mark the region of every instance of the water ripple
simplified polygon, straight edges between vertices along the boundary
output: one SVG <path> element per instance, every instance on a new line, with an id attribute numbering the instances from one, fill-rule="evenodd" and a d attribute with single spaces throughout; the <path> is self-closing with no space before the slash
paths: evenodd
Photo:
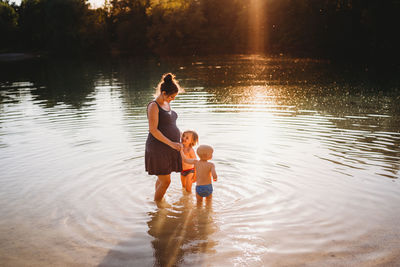
<path id="1" fill-rule="evenodd" d="M 262 75 L 246 72 L 246 68 L 258 62 L 272 65 L 260 66 L 260 72 L 282 69 L 276 60 L 242 57 L 238 60 L 245 65 L 229 67 L 230 62 L 206 62 L 183 65 L 178 71 L 187 92 L 178 95 L 171 107 L 178 113 L 178 125 L 181 130 L 194 129 L 200 134 L 200 144 L 210 144 L 215 148 L 214 158 L 219 178 L 214 184 L 212 208 L 196 207 L 194 194 L 184 193 L 181 187 L 179 174 L 172 174 L 172 183 L 165 196 L 166 202 L 158 208 L 153 201 L 155 178 L 144 172 L 144 146 L 148 133 L 146 105 L 152 98 L 153 89 L 146 82 L 130 85 L 128 76 L 125 81 L 117 71 L 105 76 L 98 72 L 99 79 L 81 98 L 79 103 L 68 102 L 65 98 L 46 98 L 47 88 L 32 82 L 2 83 L 0 93 L 0 211 L 3 216 L 0 222 L 0 238 L 4 241 L 0 253 L 23 247 L 34 265 L 41 260 L 27 252 L 38 251 L 61 265 L 83 261 L 82 265 L 91 265 L 132 262 L 147 265 L 169 262 L 184 266 L 233 265 L 250 266 L 302 264 L 308 257 L 316 259 L 316 265 L 331 255 L 341 255 L 348 260 L 353 255 L 367 255 L 359 261 L 369 263 L 393 253 L 398 235 L 400 152 L 399 114 L 390 98 L 380 99 L 378 95 L 354 97 L 324 87 L 316 93 L 312 87 L 283 84 L 275 79 L 265 80 Z M 209 80 L 209 69 L 231 71 L 238 74 L 228 85 Z M 388 239 L 392 247 L 383 247 L 379 242 Z M 317 63 L 297 62 L 304 65 Z"/>

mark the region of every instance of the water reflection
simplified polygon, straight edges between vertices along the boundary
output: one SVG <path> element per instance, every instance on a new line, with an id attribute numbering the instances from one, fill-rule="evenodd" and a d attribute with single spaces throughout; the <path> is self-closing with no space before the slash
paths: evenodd
<path id="1" fill-rule="evenodd" d="M 40 76 L 33 80 L 34 85 L 37 89 L 32 91 L 35 100 L 39 101 L 43 100 L 45 104 L 45 107 L 50 108 L 62 103 L 77 109 L 81 108 L 83 105 L 88 106 L 94 98 L 90 96 L 94 91 L 95 72 L 86 64 L 80 64 L 76 62 L 61 62 L 63 63 L 50 64 L 44 67 L 41 71 Z"/>
<path id="2" fill-rule="evenodd" d="M 238 56 L 150 60 L 126 60 L 99 63 L 67 62 L 28 63 L 3 69 L 0 73 L 0 186 L 1 215 L 0 232 L 7 233 L 6 242 L 0 246 L 0 254 L 10 254 L 10 259 L 19 257 L 17 248 L 23 247 L 32 256 L 22 256 L 23 260 L 38 266 L 44 253 L 58 265 L 74 264 L 70 259 L 83 259 L 85 265 L 119 266 L 124 265 L 219 265 L 268 265 L 270 252 L 275 253 L 275 262 L 304 263 L 309 255 L 318 255 L 323 259 L 325 253 L 351 241 L 354 250 L 345 259 L 367 252 L 359 241 L 374 245 L 378 254 L 384 257 L 397 249 L 383 247 L 375 236 L 397 245 L 395 237 L 400 231 L 398 224 L 399 204 L 400 124 L 399 94 L 397 88 L 376 91 L 362 80 L 359 84 L 325 62 L 257 57 Z M 172 105 L 179 115 L 178 124 L 181 130 L 194 129 L 199 132 L 201 142 L 215 145 L 215 160 L 221 180 L 215 185 L 214 210 L 196 207 L 191 198 L 183 194 L 174 179 L 168 192 L 170 207 L 156 208 L 152 200 L 154 181 L 143 170 L 143 148 L 147 133 L 146 104 L 150 101 L 162 73 L 168 71 L 174 72 L 187 92 L 178 96 Z M 379 257 L 364 256 L 363 261 L 367 264 Z M 30 235 L 30 229 L 36 229 L 35 235 Z M 338 250 L 347 250 L 346 244 Z M 57 218 L 52 220 L 35 218 Z"/>
<path id="3" fill-rule="evenodd" d="M 211 207 L 203 208 L 194 206 L 192 195 L 184 195 L 178 202 L 173 204 L 171 208 L 159 208 L 157 211 L 148 213 L 151 219 L 148 222 L 149 234 L 154 237 L 152 244 L 154 250 L 155 266 L 177 266 L 183 263 L 190 266 L 195 265 L 200 266 L 207 255 L 215 252 L 213 248 L 217 245 L 217 242 L 211 239 L 212 234 L 217 230 L 213 220 L 213 212 Z"/>
<path id="4" fill-rule="evenodd" d="M 93 63 L 79 61 L 65 60 L 60 61 L 44 60 L 33 60 L 23 64 L 19 63 L 12 63 L 6 67 L 2 65 L 0 79 L 3 88 L 7 88 L 9 95 L 13 92 L 17 95 L 20 88 L 29 89 L 33 97 L 32 100 L 38 103 L 43 107 L 51 108 L 59 104 L 63 103 L 74 108 L 81 108 L 83 104 L 88 104 L 92 99 L 88 96 L 94 92 L 94 81 L 96 78 L 96 69 Z M 25 83 L 29 80 L 29 84 Z"/>
<path id="5" fill-rule="evenodd" d="M 235 112 L 267 112 L 276 118 L 276 128 L 283 124 L 282 128 L 294 128 L 298 139 L 304 135 L 321 143 L 325 147 L 332 150 L 332 154 L 342 159 L 344 163 L 335 163 L 357 168 L 367 168 L 379 161 L 384 170 L 382 176 L 397 179 L 399 174 L 399 164 L 397 160 L 399 153 L 399 138 L 400 108 L 397 104 L 400 98 L 400 94 L 397 88 L 388 89 L 382 85 L 369 84 L 367 74 L 361 71 L 357 73 L 348 69 L 338 70 L 328 62 L 311 60 L 270 58 L 255 56 L 234 58 L 241 64 L 232 64 L 231 60 L 204 59 L 181 68 L 180 73 L 194 97 L 185 97 L 185 102 L 196 103 L 190 108 L 207 106 L 209 111 L 230 113 Z M 377 158 L 376 153 L 382 155 Z M 197 78 L 192 80 L 193 75 Z"/>

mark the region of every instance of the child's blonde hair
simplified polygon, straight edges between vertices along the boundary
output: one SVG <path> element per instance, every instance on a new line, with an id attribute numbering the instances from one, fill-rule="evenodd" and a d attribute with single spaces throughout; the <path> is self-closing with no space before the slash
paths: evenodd
<path id="1" fill-rule="evenodd" d="M 188 134 L 188 133 L 192 134 L 192 141 L 190 145 L 191 146 L 193 147 L 194 146 L 198 143 L 198 135 L 195 131 L 191 130 L 187 130 L 182 133 L 182 138 L 184 134 Z"/>
<path id="2" fill-rule="evenodd" d="M 211 146 L 207 145 L 200 145 L 197 149 L 197 153 L 198 155 L 201 160 L 208 160 L 212 158 L 213 150 L 213 148 Z"/>

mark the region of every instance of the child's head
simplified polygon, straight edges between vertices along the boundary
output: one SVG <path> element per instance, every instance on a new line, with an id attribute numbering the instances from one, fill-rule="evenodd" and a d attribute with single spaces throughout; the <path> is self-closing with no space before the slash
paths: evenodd
<path id="1" fill-rule="evenodd" d="M 213 153 L 213 148 L 211 146 L 207 145 L 200 145 L 197 149 L 197 153 L 198 155 L 201 160 L 208 160 L 212 159 Z"/>
<path id="2" fill-rule="evenodd" d="M 194 131 L 190 130 L 186 130 L 188 131 L 183 132 L 182 137 L 182 144 L 192 147 L 196 145 L 198 142 L 198 134 Z"/>

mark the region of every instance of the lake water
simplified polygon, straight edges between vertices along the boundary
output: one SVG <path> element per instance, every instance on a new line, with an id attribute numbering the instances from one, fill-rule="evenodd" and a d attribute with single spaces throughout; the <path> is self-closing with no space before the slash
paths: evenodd
<path id="1" fill-rule="evenodd" d="M 99 62 L 57 61 L 30 61 L 1 63 L 0 83 L 0 265 L 7 266 L 299 266 L 364 266 L 395 265 L 400 263 L 400 96 L 398 88 L 384 88 L 368 83 L 368 71 L 354 73 L 322 61 L 238 55 L 221 57 L 106 61 Z M 220 178 L 214 184 L 213 204 L 210 208 L 196 206 L 195 195 L 183 193 L 178 173 L 174 173 L 162 208 L 153 203 L 155 176 L 149 176 L 144 170 L 144 144 L 148 133 L 146 107 L 162 74 L 169 71 L 174 72 L 186 92 L 178 95 L 171 107 L 178 113 L 178 127 L 182 130 L 193 129 L 198 132 L 201 144 L 211 144 L 215 150 L 213 161 Z"/>

